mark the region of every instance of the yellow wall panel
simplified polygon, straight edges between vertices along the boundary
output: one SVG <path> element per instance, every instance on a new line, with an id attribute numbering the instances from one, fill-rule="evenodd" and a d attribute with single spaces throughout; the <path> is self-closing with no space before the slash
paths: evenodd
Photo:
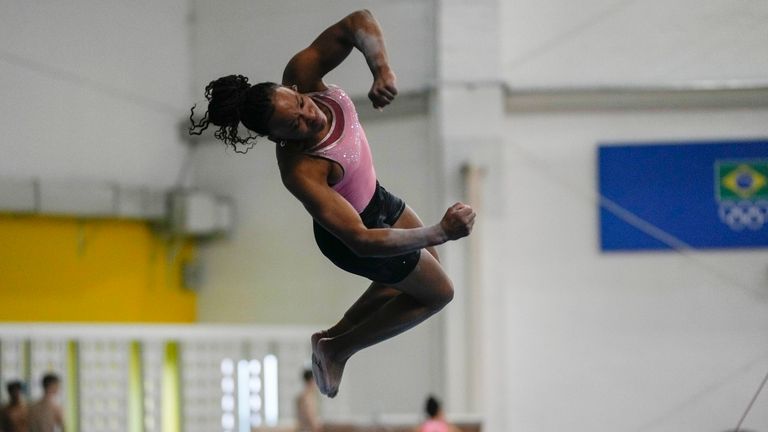
<path id="1" fill-rule="evenodd" d="M 184 288 L 181 276 L 182 264 L 194 258 L 194 247 L 190 242 L 163 238 L 143 222 L 119 220 L 83 220 L 47 217 L 0 215 L 0 320 L 9 321 L 157 322 L 193 322 L 196 318 L 196 295 Z"/>

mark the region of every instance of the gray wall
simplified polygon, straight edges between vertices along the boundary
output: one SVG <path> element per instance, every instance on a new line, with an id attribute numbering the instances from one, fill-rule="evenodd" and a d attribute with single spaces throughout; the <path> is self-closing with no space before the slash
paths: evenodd
<path id="1" fill-rule="evenodd" d="M 768 19 L 768 2 L 694 2 L 630 1 L 545 2 L 525 1 L 504 4 L 504 81 L 513 88 L 534 96 L 528 101 L 539 108 L 526 113 L 524 103 L 511 98 L 515 110 L 507 114 L 504 148 L 505 162 L 495 167 L 505 172 L 504 186 L 488 185 L 490 195 L 506 197 L 502 216 L 491 218 L 489 230 L 505 234 L 486 240 L 485 254 L 493 257 L 488 265 L 500 273 L 490 314 L 498 318 L 502 344 L 487 376 L 488 409 L 495 424 L 511 429 L 549 431 L 621 430 L 626 431 L 723 430 L 734 428 L 768 368 L 768 281 L 766 249 L 678 253 L 672 252 L 612 254 L 599 253 L 596 184 L 596 150 L 598 142 L 768 137 L 768 106 L 748 101 L 756 94 L 765 95 L 768 59 L 764 54 L 768 39 L 763 23 Z M 725 93 L 707 96 L 703 104 L 662 89 L 698 88 L 747 88 L 732 104 Z M 623 88 L 626 92 L 584 92 L 571 110 L 557 106 L 558 94 L 577 94 L 583 88 Z M 758 431 L 768 427 L 768 411 L 758 401 L 743 426 Z M 643 87 L 662 88 L 653 98 L 644 97 Z M 605 104 L 633 106 L 637 109 L 603 110 Z M 548 90 L 537 97 L 535 89 Z"/>
<path id="2" fill-rule="evenodd" d="M 484 186 L 489 204 L 481 235 L 487 286 L 484 311 L 493 329 L 485 344 L 494 346 L 482 375 L 487 417 L 496 430 L 722 430 L 734 426 L 768 365 L 765 251 L 604 255 L 597 252 L 594 149 L 598 141 L 768 136 L 767 109 L 729 109 L 716 105 L 699 109 L 596 110 L 487 113 L 505 116 L 505 139 L 493 149 L 503 156 L 487 166 L 493 180 Z M 186 148 L 178 127 L 208 81 L 229 73 L 244 73 L 255 81 L 279 79 L 286 60 L 326 27 L 354 9 L 370 7 L 383 26 L 401 90 L 408 94 L 433 88 L 436 74 L 434 13 L 445 1 L 352 2 L 248 1 L 97 2 L 84 0 L 72 3 L 6 1 L 0 4 L 0 122 L 3 132 L 0 175 L 16 177 L 79 178 L 163 187 L 176 183 L 187 160 L 190 185 L 235 197 L 238 223 L 231 238 L 202 246 L 207 279 L 199 294 L 200 320 L 210 322 L 298 323 L 329 326 L 366 286 L 364 280 L 335 271 L 313 246 L 309 216 L 280 185 L 271 143 L 264 142 L 245 155 L 234 154 L 208 138 Z M 768 72 L 767 3 L 761 0 L 685 2 L 598 0 L 577 3 L 525 0 L 503 3 L 495 23 L 502 36 L 500 81 L 517 90 L 566 87 L 764 85 Z M 425 392 L 445 389 L 445 354 L 447 317 L 460 317 L 465 311 L 452 307 L 403 337 L 363 352 L 351 361 L 339 401 L 323 400 L 325 414 L 341 417 L 417 412 Z M 383 183 L 405 198 L 430 224 L 443 214 L 435 190 L 447 188 L 434 161 L 440 149 L 430 109 L 399 112 L 394 107 L 383 117 L 367 110 L 363 118 Z M 358 99 L 366 94 L 371 78 L 360 55 L 356 53 L 327 79 L 345 87 Z M 449 30 L 473 38 L 483 24 L 456 15 Z M 757 404 L 746 426 L 754 429 L 768 429 L 768 413 Z M 461 58 L 449 58 L 445 63 L 461 67 Z M 459 352 L 467 340 L 450 341 Z M 467 408 L 448 404 L 452 414 Z"/>
<path id="3" fill-rule="evenodd" d="M 37 1 L 31 2 L 8 0 L 0 4 L 0 126 L 3 132 L 2 145 L 4 157 L 0 159 L 0 174 L 13 177 L 74 178 L 153 186 L 169 186 L 176 181 L 186 148 L 182 145 L 178 125 L 189 102 L 190 62 L 186 0 L 163 2 L 80 1 L 76 2 Z"/>
<path id="4" fill-rule="evenodd" d="M 757 0 L 738 2 L 723 0 L 679 0 L 672 2 L 661 0 L 589 0 L 580 2 L 519 0 L 512 2 L 499 2 L 504 9 L 502 29 L 504 76 L 507 82 L 518 88 L 542 87 L 634 85 L 638 86 L 677 85 L 696 85 L 705 87 L 724 82 L 734 84 L 766 83 L 768 75 L 768 56 L 763 55 L 768 37 L 764 25 L 768 17 L 768 2 Z"/>
<path id="5" fill-rule="evenodd" d="M 506 162 L 504 229 L 486 245 L 497 269 L 504 269 L 506 282 L 495 290 L 504 337 L 500 361 L 504 369 L 493 372 L 504 378 L 504 384 L 491 391 L 508 406 L 503 423 L 528 430 L 621 430 L 625 431 L 722 430 L 734 427 L 768 367 L 767 251 L 761 250 L 600 254 L 598 240 L 596 181 L 596 143 L 620 140 L 656 140 L 768 136 L 768 110 L 712 110 L 704 110 L 510 114 L 507 119 Z M 762 430 L 768 425 L 768 411 L 756 404 L 749 418 L 749 429 Z"/>

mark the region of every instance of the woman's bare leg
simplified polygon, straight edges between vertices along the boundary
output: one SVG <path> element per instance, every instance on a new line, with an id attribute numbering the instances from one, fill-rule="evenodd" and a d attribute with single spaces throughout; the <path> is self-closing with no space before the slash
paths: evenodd
<path id="1" fill-rule="evenodd" d="M 422 251 L 418 265 L 404 280 L 392 286 L 403 293 L 395 296 L 361 322 L 347 331 L 334 337 L 321 338 L 317 342 L 314 352 L 316 364 L 315 368 L 322 376 L 317 378 L 323 385 L 323 392 L 330 397 L 336 396 L 346 361 L 359 350 L 383 341 L 401 333 L 417 325 L 443 308 L 453 297 L 453 288 L 449 279 L 436 259 L 426 251 Z"/>
<path id="2" fill-rule="evenodd" d="M 369 318 L 380 309 L 397 297 L 404 297 L 397 303 L 416 304 L 420 303 L 400 288 L 374 282 L 369 287 L 363 294 L 345 313 L 341 320 L 329 329 L 314 333 L 311 338 L 313 368 L 318 386 L 322 393 L 335 395 L 338 388 L 338 382 L 329 387 L 326 374 L 321 371 L 320 362 L 318 358 L 318 344 L 321 339 L 336 338 L 350 331 Z M 393 226 L 397 228 L 414 228 L 423 226 L 422 222 L 414 211 L 407 206 L 403 213 Z M 425 248 L 435 260 L 439 260 L 437 252 L 434 247 Z M 437 309 L 411 326 L 416 325 L 438 310 Z M 339 373 L 338 381 L 340 381 L 341 373 Z M 407 328 L 398 332 L 406 331 Z M 341 368 L 343 372 L 343 363 Z"/>
<path id="3" fill-rule="evenodd" d="M 312 360 L 312 365 L 313 373 L 318 389 L 324 394 L 328 393 L 327 385 L 324 377 L 319 367 L 319 363 L 316 354 L 318 342 L 323 338 L 335 337 L 344 333 L 350 330 L 380 308 L 394 297 L 401 294 L 399 290 L 374 281 L 364 293 L 348 310 L 337 324 L 326 330 L 322 330 L 315 333 L 311 336 Z"/>
<path id="4" fill-rule="evenodd" d="M 362 321 L 369 315 L 377 310 L 394 297 L 400 293 L 400 291 L 392 287 L 377 282 L 373 282 L 361 296 L 345 313 L 341 320 L 327 330 L 319 331 L 312 336 L 312 342 L 313 348 L 319 338 L 335 337 L 348 331 Z"/>
<path id="5" fill-rule="evenodd" d="M 373 282 L 361 296 L 345 313 L 341 320 L 329 329 L 315 333 L 312 337 L 312 346 L 314 347 L 320 338 L 337 336 L 348 331 L 366 318 L 372 313 L 377 310 L 394 297 L 402 293 L 399 289 L 377 282 Z M 417 214 L 411 208 L 406 206 L 406 208 L 393 226 L 396 228 L 416 228 L 424 226 Z M 438 253 L 434 247 L 428 247 L 427 250 L 433 257 L 439 261 Z"/>

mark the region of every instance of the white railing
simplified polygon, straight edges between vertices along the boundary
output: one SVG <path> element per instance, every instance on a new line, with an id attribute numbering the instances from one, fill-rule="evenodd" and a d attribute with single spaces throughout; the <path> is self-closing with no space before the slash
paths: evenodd
<path id="1" fill-rule="evenodd" d="M 21 380 L 29 385 L 31 398 L 41 397 L 40 380 L 45 373 L 54 372 L 61 376 L 63 384 L 60 400 L 69 416 L 68 423 L 82 432 L 143 431 L 216 431 L 229 432 L 249 430 L 251 426 L 270 426 L 291 423 L 294 417 L 294 397 L 301 390 L 300 371 L 308 364 L 310 353 L 309 337 L 316 327 L 239 325 L 55 324 L 8 323 L 0 325 L 0 381 Z"/>

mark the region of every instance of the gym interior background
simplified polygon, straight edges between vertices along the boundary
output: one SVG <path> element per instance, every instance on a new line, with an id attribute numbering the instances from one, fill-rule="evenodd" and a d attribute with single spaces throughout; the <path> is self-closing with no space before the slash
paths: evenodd
<path id="1" fill-rule="evenodd" d="M 402 196 L 428 224 L 438 221 L 446 207 L 458 199 L 474 205 L 479 216 L 473 236 L 439 249 L 456 286 L 456 299 L 443 312 L 406 334 L 360 353 L 350 361 L 338 398 L 320 402 L 324 421 L 364 428 L 417 424 L 427 394 L 443 398 L 449 419 L 489 431 L 722 431 L 735 429 L 768 369 L 768 236 L 764 175 L 768 175 L 768 3 L 761 0 L 678 0 L 500 1 L 425 0 L 308 2 L 170 0 L 162 2 L 7 0 L 0 3 L 0 245 L 0 381 L 28 380 L 32 398 L 39 395 L 37 380 L 50 369 L 64 376 L 62 400 L 69 431 L 225 431 L 292 427 L 301 368 L 308 361 L 310 333 L 333 323 L 368 284 L 333 268 L 313 245 L 310 217 L 281 185 L 271 144 L 265 140 L 244 155 L 228 150 L 210 136 L 190 137 L 185 132 L 191 105 L 203 106 L 203 86 L 217 77 L 239 72 L 257 81 L 279 81 L 286 61 L 329 25 L 355 9 L 370 8 L 382 26 L 401 93 L 393 105 L 378 113 L 365 100 L 372 77 L 358 52 L 325 79 L 346 88 L 357 103 L 382 183 Z M 768 393 L 761 393 L 740 427 L 755 431 L 768 430 Z M 708 202 L 699 213 L 674 198 L 678 186 L 703 193 Z M 684 149 L 706 152 L 714 146 L 724 150 L 694 169 L 701 158 L 676 159 L 663 152 Z M 652 157 L 646 166 L 607 157 L 613 148 Z M 623 197 L 608 195 L 610 179 L 619 179 L 619 190 L 638 190 Z M 668 217 L 653 219 L 657 202 L 670 202 Z M 610 235 L 641 240 L 611 248 Z M 726 228 L 711 242 L 698 240 Z"/>

